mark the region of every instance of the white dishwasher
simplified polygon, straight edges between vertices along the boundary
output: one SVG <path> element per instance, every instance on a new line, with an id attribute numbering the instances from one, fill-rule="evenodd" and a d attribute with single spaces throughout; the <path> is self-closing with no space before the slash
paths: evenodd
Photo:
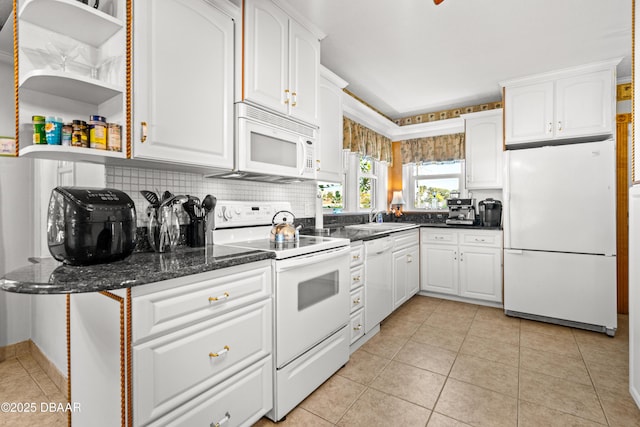
<path id="1" fill-rule="evenodd" d="M 391 253 L 393 245 L 392 239 L 389 236 L 382 238 L 364 242 L 365 250 L 365 333 L 367 333 L 389 315 L 393 310 L 392 266 L 392 257 Z"/>

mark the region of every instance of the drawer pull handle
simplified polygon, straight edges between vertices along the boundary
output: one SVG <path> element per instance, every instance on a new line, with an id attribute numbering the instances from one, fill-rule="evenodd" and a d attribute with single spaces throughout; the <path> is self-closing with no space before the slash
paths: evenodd
<path id="1" fill-rule="evenodd" d="M 220 296 L 216 297 L 210 297 L 208 298 L 209 302 L 213 302 L 221 300 L 225 300 L 229 298 L 229 294 L 228 292 L 224 292 L 224 294 Z"/>
<path id="2" fill-rule="evenodd" d="M 222 350 L 219 351 L 215 353 L 209 353 L 209 357 L 211 358 L 218 357 L 227 352 L 230 351 L 230 347 L 226 345 L 225 345 Z"/>
<path id="3" fill-rule="evenodd" d="M 353 328 L 354 331 L 358 331 L 362 329 L 362 325 L 360 324 L 359 324 Z"/>
<path id="4" fill-rule="evenodd" d="M 225 424 L 230 420 L 230 416 L 229 412 L 226 412 L 225 416 L 219 421 L 217 422 L 212 422 L 210 425 L 210 427 L 220 427 Z"/>
<path id="5" fill-rule="evenodd" d="M 355 299 L 354 298 L 353 303 L 355 305 L 359 305 L 361 301 L 361 299 L 359 297 Z"/>
<path id="6" fill-rule="evenodd" d="M 412 263 L 413 261 L 413 260 L 412 256 L 408 255 L 410 256 L 407 256 L 407 263 Z"/>
<path id="7" fill-rule="evenodd" d="M 353 261 L 354 260 L 358 260 L 360 259 L 360 255 L 359 254 L 357 255 L 352 256 Z"/>
<path id="8" fill-rule="evenodd" d="M 360 281 L 360 276 L 358 275 L 359 276 L 354 276 L 353 279 L 354 282 Z"/>
<path id="9" fill-rule="evenodd" d="M 141 138 L 140 136 L 141 143 L 142 143 L 146 142 L 147 136 L 147 122 L 143 122 L 145 121 L 141 122 Z"/>
<path id="10" fill-rule="evenodd" d="M 485 239 L 483 238 L 476 238 L 475 241 L 478 242 L 485 242 Z"/>

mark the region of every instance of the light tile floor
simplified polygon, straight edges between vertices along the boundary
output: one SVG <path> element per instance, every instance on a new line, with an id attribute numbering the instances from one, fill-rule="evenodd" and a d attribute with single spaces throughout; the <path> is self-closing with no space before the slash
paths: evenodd
<path id="1" fill-rule="evenodd" d="M 610 338 L 603 334 L 508 317 L 499 309 L 420 296 L 415 296 L 382 323 L 380 332 L 351 356 L 349 363 L 293 410 L 279 426 L 373 426 L 377 425 L 447 427 L 480 426 L 494 427 L 503 426 L 535 427 L 598 426 L 603 425 L 625 427 L 640 426 L 640 411 L 628 393 L 628 316 L 620 315 L 616 338 Z M 264 417 L 255 425 L 261 427 L 275 425 Z"/>
<path id="2" fill-rule="evenodd" d="M 640 426 L 640 411 L 628 393 L 628 316 L 619 316 L 619 329 L 614 339 L 603 334 L 507 317 L 498 309 L 425 297 L 415 296 L 382 323 L 380 332 L 351 356 L 350 362 L 291 412 L 279 426 L 369 426 L 383 425 L 409 427 L 517 426 L 522 427 L 559 426 Z M 19 356 L 0 363 L 0 402 L 65 402 L 65 398 L 31 356 Z M 65 414 L 36 411 L 36 413 L 0 413 L 0 426 L 67 426 Z M 264 417 L 255 425 L 262 427 L 274 424 Z"/>
<path id="3" fill-rule="evenodd" d="M 0 420 L 0 427 L 12 427 L 33 426 L 37 425 L 51 427 L 60 427 L 67 426 L 67 415 L 62 412 L 56 412 L 59 408 L 57 404 L 68 402 L 65 396 L 51 380 L 32 356 L 28 355 L 22 355 L 17 357 L 10 358 L 0 363 Z M 11 405 L 7 411 L 6 402 Z M 31 412 L 34 408 L 36 412 Z"/>

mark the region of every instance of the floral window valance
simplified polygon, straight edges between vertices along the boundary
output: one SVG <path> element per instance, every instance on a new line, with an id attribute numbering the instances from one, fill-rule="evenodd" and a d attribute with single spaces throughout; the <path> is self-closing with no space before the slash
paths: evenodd
<path id="1" fill-rule="evenodd" d="M 364 156 L 368 156 L 381 161 L 392 163 L 392 147 L 390 139 L 346 117 L 343 117 L 343 149 L 359 153 Z"/>
<path id="2" fill-rule="evenodd" d="M 406 140 L 401 143 L 402 164 L 440 161 L 463 160 L 465 156 L 465 133 L 458 133 L 456 134 L 443 135 L 437 136 Z"/>

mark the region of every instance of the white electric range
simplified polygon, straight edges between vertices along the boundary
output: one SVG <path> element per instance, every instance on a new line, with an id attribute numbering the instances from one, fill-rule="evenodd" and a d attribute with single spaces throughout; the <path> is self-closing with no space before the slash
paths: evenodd
<path id="1" fill-rule="evenodd" d="M 348 239 L 308 236 L 301 236 L 297 242 L 279 243 L 270 240 L 271 223 L 277 212 L 291 210 L 290 204 L 281 202 L 255 202 L 219 201 L 215 209 L 216 229 L 213 234 L 215 244 L 274 252 L 276 257 L 273 262 L 275 315 L 274 344 L 274 399 L 273 410 L 266 415 L 274 421 L 279 421 L 298 404 L 348 361 L 350 335 L 348 329 L 350 305 L 349 300 L 350 275 L 349 264 L 350 243 Z"/>

